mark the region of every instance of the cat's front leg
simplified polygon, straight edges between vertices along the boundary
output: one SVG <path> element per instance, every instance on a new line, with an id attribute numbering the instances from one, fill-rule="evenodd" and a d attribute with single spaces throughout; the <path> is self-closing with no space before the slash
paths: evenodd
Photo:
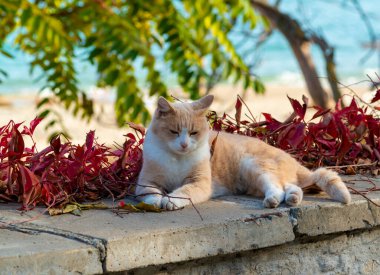
<path id="1" fill-rule="evenodd" d="M 177 194 L 173 192 L 163 197 L 161 203 L 161 208 L 169 210 L 175 210 L 180 209 L 184 207 L 189 204 L 190 204 L 190 198 L 187 197 L 180 193 L 181 194 Z"/>
<path id="2" fill-rule="evenodd" d="M 135 194 L 139 200 L 147 204 L 153 205 L 160 209 L 162 201 L 163 196 L 163 192 L 162 191 L 156 184 L 152 183 L 147 183 L 143 181 L 139 181 L 136 187 Z"/>
<path id="3" fill-rule="evenodd" d="M 195 204 L 200 203 L 206 201 L 210 199 L 212 194 L 211 181 L 210 177 L 207 177 L 203 179 L 198 179 L 198 181 L 188 183 L 175 190 L 162 198 L 161 206 L 165 209 L 170 210 L 174 210 L 182 208 L 192 203 Z"/>

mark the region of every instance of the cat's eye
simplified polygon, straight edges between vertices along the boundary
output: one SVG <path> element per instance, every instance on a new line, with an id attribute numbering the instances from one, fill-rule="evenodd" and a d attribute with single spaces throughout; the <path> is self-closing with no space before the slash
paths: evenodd
<path id="1" fill-rule="evenodd" d="M 190 133 L 190 136 L 197 135 L 199 133 L 196 131 L 194 131 Z"/>
<path id="2" fill-rule="evenodd" d="M 170 130 L 171 133 L 177 135 L 179 135 L 179 132 L 172 130 Z"/>

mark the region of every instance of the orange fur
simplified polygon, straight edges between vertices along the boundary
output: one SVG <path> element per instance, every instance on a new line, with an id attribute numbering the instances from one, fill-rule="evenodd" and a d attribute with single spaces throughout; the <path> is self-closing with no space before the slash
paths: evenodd
<path id="1" fill-rule="evenodd" d="M 223 132 L 218 133 L 209 130 L 205 114 L 213 99 L 212 95 L 191 103 L 177 103 L 171 104 L 161 97 L 144 143 L 144 157 L 143 166 L 136 190 L 136 195 L 146 202 L 166 209 L 177 209 L 190 203 L 189 198 L 194 203 L 199 203 L 218 196 L 230 194 L 245 194 L 264 197 L 264 207 L 277 207 L 282 201 L 291 206 L 298 205 L 302 200 L 303 194 L 302 189 L 315 185 L 327 193 L 334 199 L 344 203 L 349 203 L 351 198 L 345 185 L 336 173 L 323 168 L 318 169 L 313 172 L 302 166 L 286 152 L 271 146 L 255 138 L 231 134 Z M 210 153 L 210 146 L 214 140 L 215 145 L 212 157 Z"/>

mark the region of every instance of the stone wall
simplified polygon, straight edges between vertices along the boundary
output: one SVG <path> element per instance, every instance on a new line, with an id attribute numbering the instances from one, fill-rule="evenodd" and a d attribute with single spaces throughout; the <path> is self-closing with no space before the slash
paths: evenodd
<path id="1" fill-rule="evenodd" d="M 311 238 L 304 238 L 287 244 L 261 249 L 221 256 L 211 257 L 200 260 L 175 264 L 151 267 L 134 270 L 130 273 L 135 275 L 144 274 L 245 274 L 287 274 L 291 275 L 298 274 L 380 274 L 380 227 L 370 230 L 357 230 L 352 232 L 341 234 L 332 234 Z"/>
<path id="2" fill-rule="evenodd" d="M 275 209 L 265 209 L 262 205 L 262 200 L 244 196 L 230 196 L 197 205 L 195 209 L 190 206 L 178 211 L 171 211 L 159 213 L 134 213 L 118 215 L 109 210 L 99 210 L 83 211 L 82 216 L 65 215 L 54 217 L 40 214 L 44 209 L 37 209 L 20 215 L 15 204 L 0 205 L 0 274 L 88 274 L 111 273 L 160 274 L 334 274 L 380 274 L 380 208 L 360 196 L 353 196 L 352 204 L 346 205 L 334 202 L 322 195 L 306 197 L 300 206 L 289 208 L 285 204 Z M 380 204 L 380 192 L 368 194 L 376 204 Z"/>

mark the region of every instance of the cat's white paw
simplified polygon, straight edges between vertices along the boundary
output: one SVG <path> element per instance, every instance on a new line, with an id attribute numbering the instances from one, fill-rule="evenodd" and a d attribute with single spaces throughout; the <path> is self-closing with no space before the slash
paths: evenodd
<path id="1" fill-rule="evenodd" d="M 286 200 L 285 201 L 287 205 L 292 206 L 296 206 L 300 204 L 302 200 L 302 196 L 301 198 L 298 194 L 292 194 L 294 193 L 290 194 L 286 196 Z"/>
<path id="2" fill-rule="evenodd" d="M 180 209 L 189 204 L 190 203 L 188 199 L 176 198 L 171 198 L 166 196 L 162 198 L 161 204 L 161 208 L 169 210 L 175 210 Z"/>
<path id="3" fill-rule="evenodd" d="M 265 208 L 274 208 L 278 207 L 279 204 L 284 201 L 285 197 L 285 192 L 282 190 L 278 188 L 274 188 L 272 187 L 270 191 L 265 194 L 265 198 L 263 202 Z"/>
<path id="4" fill-rule="evenodd" d="M 303 196 L 303 192 L 301 188 L 298 186 L 292 184 L 288 184 L 285 188 L 286 195 L 285 196 L 285 201 L 287 205 L 292 206 L 296 206 L 300 204 L 302 200 Z"/>
<path id="5" fill-rule="evenodd" d="M 144 203 L 152 205 L 158 208 L 162 207 L 161 206 L 162 200 L 162 196 L 160 195 L 147 195 L 142 198 L 142 200 Z"/>
<path id="6" fill-rule="evenodd" d="M 278 199 L 274 196 L 269 196 L 271 197 L 266 197 L 263 202 L 265 208 L 276 208 L 280 203 Z"/>

